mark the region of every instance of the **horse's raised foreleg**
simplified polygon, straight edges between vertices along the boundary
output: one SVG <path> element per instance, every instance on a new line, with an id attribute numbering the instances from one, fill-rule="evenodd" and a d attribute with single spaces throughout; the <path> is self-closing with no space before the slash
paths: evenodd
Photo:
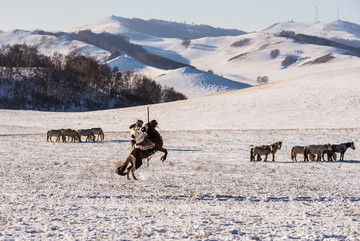
<path id="1" fill-rule="evenodd" d="M 165 153 L 164 154 L 161 158 L 160 160 L 163 162 L 165 161 L 167 157 L 167 152 L 168 154 L 167 150 L 161 147 L 162 148 L 158 148 L 158 151 Z"/>

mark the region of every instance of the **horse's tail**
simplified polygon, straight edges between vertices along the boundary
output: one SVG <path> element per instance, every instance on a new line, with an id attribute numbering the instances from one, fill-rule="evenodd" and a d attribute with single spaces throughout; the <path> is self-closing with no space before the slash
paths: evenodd
<path id="1" fill-rule="evenodd" d="M 255 148 L 251 148 L 250 151 L 250 161 L 255 161 L 254 155 L 253 152 L 254 152 L 253 149 Z"/>
<path id="2" fill-rule="evenodd" d="M 125 170 L 127 167 L 133 156 L 131 155 L 130 155 L 125 158 L 125 160 L 121 163 L 119 162 L 116 166 L 115 171 L 118 175 L 125 176 L 126 174 Z"/>
<path id="3" fill-rule="evenodd" d="M 291 160 L 294 161 L 294 147 L 292 147 L 290 152 Z"/>

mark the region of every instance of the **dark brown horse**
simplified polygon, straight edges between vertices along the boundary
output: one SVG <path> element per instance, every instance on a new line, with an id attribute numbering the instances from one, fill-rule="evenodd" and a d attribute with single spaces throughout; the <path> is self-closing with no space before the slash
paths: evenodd
<path id="1" fill-rule="evenodd" d="M 160 135 L 155 129 L 158 123 L 155 119 L 145 125 L 144 130 L 148 136 L 144 141 L 144 142 L 149 141 L 148 138 L 155 144 L 154 148 L 147 150 L 143 150 L 137 147 L 133 149 L 129 156 L 127 156 L 123 162 L 117 164 L 116 169 L 116 173 L 122 176 L 126 176 L 129 181 L 129 173 L 131 172 L 133 179 L 137 180 L 134 174 L 134 171 L 139 168 L 143 164 L 142 160 L 152 155 L 157 151 L 165 152 L 161 159 L 162 162 L 166 160 L 167 154 L 167 150 L 163 148 L 163 141 Z M 142 143 L 139 143 L 138 146 L 142 146 Z"/>

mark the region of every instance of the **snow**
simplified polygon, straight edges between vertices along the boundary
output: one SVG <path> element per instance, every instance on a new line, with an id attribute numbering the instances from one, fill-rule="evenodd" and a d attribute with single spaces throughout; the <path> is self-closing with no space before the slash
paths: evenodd
<path id="1" fill-rule="evenodd" d="M 188 49 L 181 45 L 182 40 L 178 39 L 163 39 L 163 41 L 135 41 L 145 47 L 149 52 L 163 56 L 179 62 L 183 62 L 194 66 L 198 69 L 206 71 L 211 70 L 216 74 L 225 78 L 242 83 L 252 85 L 257 85 L 257 76 L 268 76 L 270 82 L 299 77 L 299 73 L 306 72 L 308 75 L 312 73 L 316 75 L 328 69 L 337 69 L 341 70 L 344 66 L 353 67 L 360 66 L 359 58 L 352 57 L 344 54 L 344 50 L 340 50 L 335 48 L 300 43 L 289 39 L 276 37 L 262 32 L 257 32 L 233 37 L 233 36 L 210 38 L 204 38 L 192 40 Z M 330 62 L 305 67 L 303 64 L 333 52 L 335 59 Z M 284 69 L 281 63 L 287 55 L 296 55 L 299 60 L 294 64 Z M 281 54 L 275 58 L 271 58 L 270 53 L 277 48 Z M 238 47 L 231 46 L 234 44 L 248 39 L 248 43 Z"/>
<path id="2" fill-rule="evenodd" d="M 330 39 L 334 41 L 346 44 L 352 46 L 356 47 L 360 47 L 360 25 L 340 20 L 330 22 L 320 22 L 305 24 L 307 23 L 300 23 L 291 21 L 287 22 L 281 22 L 273 25 L 262 31 L 271 34 L 277 34 L 283 31 L 293 31 L 299 34 L 301 33 L 304 34 Z"/>
<path id="3" fill-rule="evenodd" d="M 92 56 L 96 58 L 100 61 L 106 61 L 111 54 L 109 51 L 90 45 L 80 41 L 74 40 L 65 35 L 58 37 L 47 35 L 40 35 L 33 32 L 22 30 L 12 30 L 14 31 L 0 32 L 0 47 L 4 45 L 25 44 L 37 47 L 40 54 L 51 56 L 55 53 L 59 53 L 65 56 L 72 54 Z"/>
<path id="4" fill-rule="evenodd" d="M 147 68 L 147 66 L 137 61 L 130 56 L 124 54 L 120 56 L 107 62 L 108 65 L 112 68 L 116 67 L 120 70 L 118 71 L 126 71 L 131 70 L 137 72 L 141 71 L 145 68 Z"/>
<path id="5" fill-rule="evenodd" d="M 210 73 L 205 72 L 189 67 L 182 68 L 170 71 L 167 71 L 167 73 L 154 78 L 154 80 L 164 86 L 170 86 L 181 93 L 185 94 L 188 98 L 192 98 L 210 95 L 213 94 L 250 87 L 250 85 L 245 84 L 227 79 Z"/>
<path id="6" fill-rule="evenodd" d="M 287 240 L 291 239 L 312 240 L 358 240 L 360 236 L 360 218 L 359 151 L 350 149 L 345 153 L 345 161 L 329 162 L 291 162 L 289 154 L 291 146 L 353 141 L 358 149 L 360 134 L 360 105 L 358 77 L 359 68 L 346 68 L 341 71 L 329 70 L 320 74 L 300 77 L 225 93 L 181 101 L 150 106 L 150 118 L 158 120 L 160 133 L 169 152 L 168 159 L 162 163 L 158 152 L 134 173 L 140 181 L 128 180 L 114 173 L 115 164 L 130 154 L 129 131 L 128 126 L 138 118 L 146 120 L 146 106 L 90 112 L 72 113 L 7 110 L 0 110 L 0 159 L 3 167 L 0 171 L 1 194 L 0 199 L 0 236 L 4 239 L 70 239 L 157 240 L 180 239 L 239 240 Z M 51 143 L 45 141 L 45 134 L 48 129 L 63 128 L 79 128 L 101 127 L 105 132 L 105 140 L 93 143 Z M 282 140 L 283 146 L 276 154 L 276 162 L 249 162 L 249 150 L 253 145 L 269 144 Z"/>
<path id="7" fill-rule="evenodd" d="M 65 32 L 77 32 L 86 30 L 90 30 L 95 33 L 99 33 L 106 32 L 110 33 L 117 34 L 123 33 L 124 34 L 129 32 L 130 30 L 121 24 L 122 17 L 112 16 L 110 16 L 99 20 L 92 23 L 81 26 L 66 30 Z"/>

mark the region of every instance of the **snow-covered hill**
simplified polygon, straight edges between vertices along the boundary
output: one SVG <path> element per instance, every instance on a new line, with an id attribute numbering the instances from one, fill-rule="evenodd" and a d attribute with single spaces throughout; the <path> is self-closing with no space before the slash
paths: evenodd
<path id="1" fill-rule="evenodd" d="M 289 39 L 278 37 L 260 32 L 232 37 L 234 36 L 211 38 L 204 38 L 192 40 L 189 47 L 185 48 L 182 44 L 182 40 L 178 39 L 164 39 L 161 41 L 146 41 L 136 42 L 146 48 L 149 52 L 169 58 L 179 62 L 183 62 L 204 70 L 211 70 L 216 74 L 232 80 L 252 85 L 258 84 L 256 80 L 258 76 L 268 76 L 271 82 L 299 76 L 305 74 L 316 74 L 329 69 L 341 69 L 345 66 L 358 66 L 360 62 L 360 58 L 344 55 L 346 51 L 330 47 L 299 43 Z M 285 68 L 281 63 L 289 55 L 293 56 L 298 60 L 293 64 Z M 331 54 L 333 58 L 327 62 L 320 63 L 316 60 L 322 57 Z M 273 58 L 271 55 L 272 50 L 278 50 L 279 54 Z"/>
<path id="2" fill-rule="evenodd" d="M 299 77 L 272 83 L 224 93 L 168 103 L 152 105 L 150 107 L 150 116 L 157 119 L 162 130 L 187 130 L 228 129 L 294 129 L 329 128 L 359 128 L 360 118 L 360 100 L 359 67 L 351 68 L 344 68 L 340 70 L 328 70 L 316 75 L 299 75 Z M 86 126 L 100 126 L 109 131 L 128 131 L 129 123 L 133 123 L 137 118 L 146 119 L 146 106 L 139 107 L 80 113 L 54 113 L 31 111 L 1 111 L 0 124 L 0 134 L 25 133 L 43 133 L 48 129 L 52 129 L 61 126 L 67 126 L 77 129 Z"/>
<path id="3" fill-rule="evenodd" d="M 167 38 L 177 38 L 181 39 L 188 38 L 192 39 L 197 38 L 205 37 L 228 36 L 232 36 L 244 34 L 246 32 L 235 29 L 229 29 L 217 28 L 207 25 L 197 25 L 182 23 L 171 22 L 163 20 L 152 19 L 150 20 L 146 20 L 135 18 L 130 19 L 116 16 L 110 16 L 91 23 L 66 30 L 66 32 L 76 32 L 84 30 L 90 30 L 96 33 L 108 32 L 114 34 L 120 34 L 128 37 L 132 39 L 142 40 L 149 39 L 160 39 L 164 37 Z"/>
<path id="4" fill-rule="evenodd" d="M 104 61 L 107 60 L 111 53 L 108 51 L 86 43 L 80 41 L 74 40 L 66 36 L 59 36 L 59 37 L 48 35 L 38 34 L 33 32 L 22 30 L 15 30 L 11 31 L 5 32 L 0 33 L 0 46 L 7 45 L 21 44 L 25 44 L 37 47 L 40 53 L 46 55 L 51 56 L 56 52 L 61 54 L 65 56 L 72 54 L 85 55 L 94 57 L 100 61 Z"/>
<path id="5" fill-rule="evenodd" d="M 315 36 L 332 40 L 336 42 L 343 43 L 352 46 L 356 47 L 360 47 L 360 25 L 340 20 L 330 22 L 320 22 L 308 24 L 295 22 L 292 21 L 286 22 L 277 23 L 262 31 L 264 32 L 275 35 L 280 33 L 282 31 L 293 31 L 297 33 L 300 33 Z"/>

